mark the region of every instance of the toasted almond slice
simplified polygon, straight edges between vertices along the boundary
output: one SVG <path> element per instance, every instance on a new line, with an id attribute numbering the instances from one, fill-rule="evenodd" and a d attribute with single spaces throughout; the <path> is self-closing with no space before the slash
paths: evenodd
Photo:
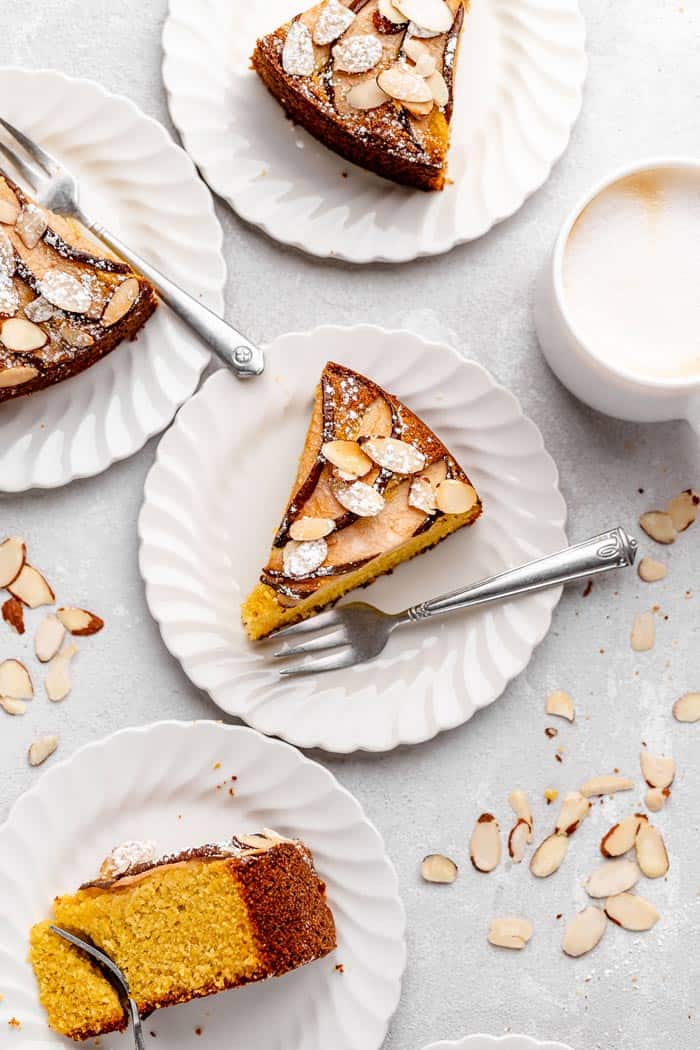
<path id="1" fill-rule="evenodd" d="M 409 489 L 408 502 L 413 508 L 419 510 L 428 515 L 434 514 L 437 508 L 436 505 L 435 490 L 429 477 L 425 476 L 418 476 L 413 478 Z"/>
<path id="2" fill-rule="evenodd" d="M 489 873 L 497 867 L 501 858 L 501 850 L 500 827 L 495 817 L 487 812 L 480 815 L 473 830 L 470 841 L 470 858 L 475 869 L 483 873 Z"/>
<path id="3" fill-rule="evenodd" d="M 665 564 L 655 559 L 648 557 L 641 558 L 638 568 L 638 576 L 645 582 L 656 582 L 666 577 L 667 573 L 667 568 Z"/>
<path id="4" fill-rule="evenodd" d="M 9 537 L 0 544 L 0 588 L 5 588 L 16 580 L 25 564 L 26 554 L 26 546 L 24 541 L 17 537 Z"/>
<path id="5" fill-rule="evenodd" d="M 673 708 L 673 714 L 677 721 L 684 723 L 692 723 L 700 720 L 700 692 L 688 692 L 675 701 Z"/>
<path id="6" fill-rule="evenodd" d="M 671 786 L 675 776 L 675 761 L 671 756 L 654 755 L 643 749 L 640 753 L 640 765 L 642 773 L 649 787 L 664 788 Z"/>
<path id="7" fill-rule="evenodd" d="M 426 50 L 423 54 L 419 55 L 414 61 L 414 65 L 412 70 L 415 74 L 424 78 L 429 82 L 431 77 L 436 73 L 436 60 L 434 56 Z M 418 42 L 416 38 L 409 38 L 414 42 Z"/>
<path id="8" fill-rule="evenodd" d="M 630 637 L 631 646 L 634 651 L 639 652 L 649 651 L 653 648 L 655 641 L 656 630 L 653 612 L 647 611 L 636 614 L 634 619 Z"/>
<path id="9" fill-rule="evenodd" d="M 405 25 L 408 20 L 398 9 L 394 4 L 392 0 L 379 0 L 378 6 L 378 10 L 381 15 L 389 21 L 397 25 Z"/>
<path id="10" fill-rule="evenodd" d="M 14 226 L 20 213 L 20 207 L 18 203 L 5 198 L 0 200 L 0 223 Z"/>
<path id="11" fill-rule="evenodd" d="M 530 869 L 533 875 L 539 878 L 549 877 L 559 869 L 567 853 L 569 840 L 567 836 L 553 834 L 544 840 L 535 851 L 530 862 Z"/>
<path id="12" fill-rule="evenodd" d="M 27 365 L 16 365 L 4 369 L 0 369 L 0 389 L 4 389 L 26 384 L 38 376 L 39 372 L 35 367 Z"/>
<path id="13" fill-rule="evenodd" d="M 424 78 L 417 75 L 405 64 L 397 63 L 381 72 L 377 78 L 378 85 L 391 97 L 403 103 L 433 103 L 432 93 Z"/>
<path id="14" fill-rule="evenodd" d="M 24 607 L 18 599 L 11 597 L 2 604 L 2 618 L 20 635 L 25 634 L 24 613 Z"/>
<path id="15" fill-rule="evenodd" d="M 59 309 L 74 313 L 83 314 L 89 310 L 92 300 L 92 296 L 88 282 L 81 280 L 72 274 L 57 267 L 47 269 L 39 283 L 39 291 L 49 302 Z"/>
<path id="16" fill-rule="evenodd" d="M 372 461 L 357 442 L 345 440 L 328 441 L 322 445 L 321 452 L 325 459 L 347 475 L 351 475 L 356 478 L 364 477 L 372 468 Z"/>
<path id="17" fill-rule="evenodd" d="M 438 70 L 434 70 L 431 74 L 427 76 L 427 83 L 431 90 L 434 101 L 438 107 L 443 108 L 449 103 L 449 90 L 446 82 L 443 76 Z"/>
<path id="18" fill-rule="evenodd" d="M 284 72 L 291 76 L 309 76 L 314 72 L 315 64 L 314 48 L 311 33 L 307 25 L 302 20 L 298 19 L 291 23 L 286 37 L 282 54 L 282 61 Z"/>
<path id="19" fill-rule="evenodd" d="M 659 543 L 666 544 L 670 544 L 674 542 L 676 538 L 676 530 L 671 517 L 667 512 L 654 510 L 642 514 L 639 520 L 639 523 L 643 530 L 654 540 Z"/>
<path id="20" fill-rule="evenodd" d="M 72 607 L 61 607 L 57 609 L 56 615 L 65 628 L 74 636 L 90 636 L 100 631 L 104 626 L 104 621 L 94 613 L 80 608 Z"/>
<path id="21" fill-rule="evenodd" d="M 32 321 L 16 317 L 5 320 L 0 328 L 0 338 L 7 349 L 17 353 L 30 353 L 44 346 L 48 338 L 46 332 Z"/>
<path id="22" fill-rule="evenodd" d="M 605 913 L 612 922 L 627 930 L 638 932 L 646 931 L 652 928 L 660 918 L 658 911 L 652 903 L 635 894 L 624 892 L 607 899 L 605 906 Z"/>
<path id="23" fill-rule="evenodd" d="M 511 949 L 520 950 L 526 946 L 533 934 L 533 927 L 530 921 L 520 917 L 511 916 L 507 917 L 500 917 L 492 919 L 489 927 L 488 938 L 489 943 L 495 946 Z"/>
<path id="24" fill-rule="evenodd" d="M 61 650 L 52 660 L 49 665 L 45 681 L 45 688 L 50 701 L 57 702 L 64 700 L 68 695 L 71 689 L 70 664 L 73 657 L 78 651 L 78 646 L 70 645 Z"/>
<path id="25" fill-rule="evenodd" d="M 23 206 L 15 222 L 15 227 L 26 247 L 31 250 L 35 247 L 48 228 L 48 223 L 44 212 L 36 204 L 30 203 Z"/>
<path id="26" fill-rule="evenodd" d="M 436 486 L 436 501 L 438 509 L 443 513 L 454 514 L 460 514 L 467 513 L 477 502 L 477 495 L 475 489 L 469 484 L 458 479 L 446 478 Z"/>
<path id="27" fill-rule="evenodd" d="M 31 677 L 25 665 L 16 659 L 8 659 L 0 663 L 0 696 L 12 699 L 28 700 L 33 698 L 34 692 Z"/>
<path id="28" fill-rule="evenodd" d="M 589 952 L 596 947 L 605 932 L 606 924 L 606 917 L 604 911 L 594 906 L 588 906 L 571 918 L 567 924 L 563 938 L 562 947 L 564 953 L 572 957 L 579 957 Z"/>
<path id="29" fill-rule="evenodd" d="M 622 821 L 613 825 L 601 840 L 600 848 L 602 855 L 608 858 L 621 856 L 634 848 L 637 834 L 641 821 L 647 818 L 640 814 L 631 814 Z"/>
<path id="30" fill-rule="evenodd" d="M 370 485 L 358 480 L 346 485 L 337 485 L 334 489 L 334 494 L 339 503 L 346 509 L 359 517 L 373 517 L 380 513 L 385 504 L 384 496 Z"/>
<path id="31" fill-rule="evenodd" d="M 41 572 L 29 564 L 25 562 L 18 576 L 7 588 L 10 592 L 27 606 L 32 609 L 44 605 L 52 604 L 55 600 L 55 594 Z"/>
<path id="32" fill-rule="evenodd" d="M 669 870 L 670 865 L 666 848 L 661 832 L 646 820 L 640 824 L 636 840 L 636 854 L 639 867 L 646 877 L 654 879 L 664 876 Z"/>
<path id="33" fill-rule="evenodd" d="M 355 13 L 337 0 L 327 0 L 321 9 L 313 29 L 313 40 L 319 46 L 325 46 L 335 41 L 352 25 L 356 17 Z"/>
<path id="34" fill-rule="evenodd" d="M 622 791 L 631 790 L 634 786 L 634 782 L 628 778 L 613 774 L 609 775 L 603 775 L 592 778 L 584 783 L 579 789 L 580 793 L 589 798 L 595 796 L 607 795 Z"/>
<path id="35" fill-rule="evenodd" d="M 365 111 L 375 109 L 389 101 L 390 97 L 380 88 L 375 77 L 370 78 L 352 85 L 344 96 L 347 104 L 356 109 Z"/>
<path id="36" fill-rule="evenodd" d="M 664 807 L 671 794 L 669 787 L 662 788 L 652 787 L 646 792 L 645 799 L 645 804 L 651 812 L 658 812 Z"/>
<path id="37" fill-rule="evenodd" d="M 454 22 L 454 16 L 448 5 L 442 0 L 393 0 L 394 5 L 408 21 L 414 22 L 420 28 L 440 34 L 448 32 Z"/>
<path id="38" fill-rule="evenodd" d="M 250 848 L 265 851 L 269 850 L 275 842 L 266 835 L 253 833 L 249 834 L 236 835 L 236 839 L 242 844 Z"/>
<path id="39" fill-rule="evenodd" d="M 324 538 L 335 530 L 335 522 L 331 519 L 310 517 L 306 516 L 298 519 L 292 523 L 289 532 L 291 539 L 299 541 L 309 541 Z"/>
<path id="40" fill-rule="evenodd" d="M 569 836 L 573 834 L 588 814 L 591 806 L 590 801 L 579 792 L 574 792 L 565 796 L 555 828 L 555 834 Z"/>
<path id="41" fill-rule="evenodd" d="M 433 59 L 433 70 L 435 67 L 435 61 L 433 53 L 429 46 L 419 39 L 414 37 L 406 37 L 402 46 L 403 51 L 416 65 L 427 57 Z"/>
<path id="42" fill-rule="evenodd" d="M 415 474 L 424 468 L 426 461 L 425 455 L 411 444 L 391 437 L 371 438 L 364 442 L 362 448 L 374 463 L 385 469 L 398 474 Z"/>
<path id="43" fill-rule="evenodd" d="M 513 789 L 507 797 L 513 811 L 517 817 L 524 820 L 528 823 L 530 830 L 528 838 L 528 842 L 532 842 L 534 824 L 529 800 L 525 792 L 521 789 Z"/>
<path id="44" fill-rule="evenodd" d="M 34 644 L 37 658 L 44 663 L 49 662 L 60 650 L 65 634 L 65 627 L 55 614 L 51 613 L 46 616 L 39 625 L 36 632 Z"/>
<path id="45" fill-rule="evenodd" d="M 57 309 L 42 296 L 40 295 L 28 303 L 25 304 L 23 308 L 25 316 L 31 321 L 38 324 L 52 319 Z"/>
<path id="46" fill-rule="evenodd" d="M 58 738 L 53 735 L 49 735 L 40 738 L 32 743 L 28 752 L 28 761 L 31 766 L 37 766 L 43 763 L 47 759 L 56 751 L 58 744 Z"/>
<path id="47" fill-rule="evenodd" d="M 283 548 L 283 560 L 284 570 L 287 575 L 296 578 L 303 578 L 309 576 L 321 566 L 327 557 L 328 549 L 325 539 L 321 538 L 313 541 L 299 542 L 291 539 Z"/>
<path id="48" fill-rule="evenodd" d="M 546 712 L 551 715 L 558 716 L 566 719 L 572 723 L 575 718 L 575 709 L 573 701 L 570 695 L 566 691 L 560 690 L 555 690 L 548 695 L 546 705 Z"/>
<path id="49" fill-rule="evenodd" d="M 532 835 L 531 829 L 527 819 L 519 818 L 511 830 L 508 837 L 508 853 L 514 863 L 519 863 L 523 860 L 526 846 L 531 839 Z"/>
<path id="50" fill-rule="evenodd" d="M 587 893 L 594 898 L 605 898 L 619 894 L 632 888 L 638 882 L 640 875 L 639 867 L 633 861 L 617 859 L 607 861 L 592 872 L 584 883 Z"/>
<path id="51" fill-rule="evenodd" d="M 80 349 L 84 349 L 94 345 L 95 340 L 90 333 L 73 325 L 67 324 L 63 324 L 59 331 L 59 335 L 62 341 L 68 345 Z"/>
<path id="52" fill-rule="evenodd" d="M 415 116 L 420 117 L 424 117 L 430 114 L 434 108 L 434 103 L 432 99 L 428 102 L 423 103 L 413 102 L 409 102 L 403 101 L 401 104 L 406 110 Z"/>
<path id="53" fill-rule="evenodd" d="M 456 863 L 448 857 L 441 854 L 432 854 L 425 856 L 421 864 L 421 875 L 424 880 L 431 883 L 448 884 L 454 883 L 457 877 L 458 871 L 458 867 Z"/>
<path id="54" fill-rule="evenodd" d="M 8 714 L 14 716 L 20 716 L 25 714 L 27 710 L 27 705 L 24 701 L 7 697 L 0 696 L 0 707 Z"/>
<path id="55" fill-rule="evenodd" d="M 340 40 L 332 49 L 334 64 L 336 70 L 353 74 L 367 72 L 372 69 L 378 64 L 382 57 L 383 48 L 380 40 L 375 34 L 356 34 Z"/>
<path id="56" fill-rule="evenodd" d="M 123 318 L 131 309 L 139 296 L 140 288 L 138 280 L 131 276 L 117 286 L 110 298 L 101 317 L 101 323 L 103 327 L 111 327 Z"/>
<path id="57" fill-rule="evenodd" d="M 674 527 L 678 533 L 685 531 L 697 518 L 700 501 L 700 495 L 691 489 L 687 489 L 671 500 L 667 506 L 666 510 L 672 521 Z"/>

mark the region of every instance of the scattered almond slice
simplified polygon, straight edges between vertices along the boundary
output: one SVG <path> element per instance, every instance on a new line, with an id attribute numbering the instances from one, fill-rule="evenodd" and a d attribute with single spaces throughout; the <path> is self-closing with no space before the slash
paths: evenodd
<path id="1" fill-rule="evenodd" d="M 314 46 L 310 30 L 302 20 L 296 20 L 291 23 L 285 42 L 282 55 L 282 63 L 285 73 L 291 76 L 309 76 L 314 72 L 315 64 Z"/>
<path id="2" fill-rule="evenodd" d="M 26 384 L 37 377 L 39 373 L 38 369 L 33 366 L 27 365 L 15 365 L 4 369 L 0 369 L 0 388 L 5 389 Z"/>
<path id="3" fill-rule="evenodd" d="M 59 620 L 70 633 L 75 636 L 89 636 L 99 632 L 104 626 L 104 621 L 94 613 L 80 608 L 72 607 L 59 607 L 56 613 Z"/>
<path id="4" fill-rule="evenodd" d="M 38 766 L 48 759 L 56 750 L 58 746 L 58 738 L 52 735 L 48 735 L 40 738 L 32 743 L 28 752 L 28 758 L 30 766 Z"/>
<path id="5" fill-rule="evenodd" d="M 456 880 L 458 872 L 458 867 L 456 863 L 448 857 L 441 854 L 432 854 L 425 857 L 422 862 L 421 867 L 421 874 L 424 881 L 439 884 L 452 884 Z"/>
<path id="6" fill-rule="evenodd" d="M 602 839 L 600 846 L 601 853 L 608 858 L 621 856 L 634 848 L 640 823 L 647 818 L 642 814 L 632 814 L 622 821 L 613 825 Z"/>
<path id="7" fill-rule="evenodd" d="M 592 872 L 584 883 L 587 893 L 594 898 L 605 898 L 619 894 L 632 888 L 640 878 L 640 871 L 637 865 L 632 861 L 620 859 L 607 861 Z"/>
<path id="8" fill-rule="evenodd" d="M 526 819 L 519 818 L 511 830 L 508 837 L 508 853 L 514 863 L 519 863 L 523 860 L 526 846 L 531 840 L 532 834 L 530 825 Z"/>
<path id="9" fill-rule="evenodd" d="M 68 695 L 71 688 L 70 663 L 73 657 L 78 651 L 78 646 L 70 645 L 61 650 L 52 660 L 49 665 L 45 681 L 46 693 L 51 701 L 56 702 L 64 700 Z"/>
<path id="10" fill-rule="evenodd" d="M 448 5 L 442 0 L 393 0 L 393 4 L 407 19 L 423 29 L 440 34 L 448 32 L 454 22 L 454 16 Z"/>
<path id="11" fill-rule="evenodd" d="M 612 922 L 626 930 L 638 932 L 646 931 L 652 928 L 660 918 L 658 911 L 652 903 L 635 894 L 624 892 L 607 899 L 605 906 L 605 913 Z"/>
<path id="12" fill-rule="evenodd" d="M 691 489 L 686 489 L 668 503 L 666 511 L 678 533 L 685 531 L 697 518 L 700 501 L 700 495 Z"/>
<path id="13" fill-rule="evenodd" d="M 20 716 L 25 714 L 27 710 L 27 704 L 22 700 L 0 696 L 0 707 L 8 714 L 14 716 Z"/>
<path id="14" fill-rule="evenodd" d="M 370 78 L 350 86 L 345 96 L 345 101 L 352 107 L 359 110 L 372 110 L 388 102 L 390 98 L 379 86 L 375 78 Z"/>
<path id="15" fill-rule="evenodd" d="M 548 695 L 546 705 L 546 712 L 551 715 L 562 717 L 572 723 L 575 718 L 575 708 L 571 696 L 566 692 L 562 690 L 556 690 Z"/>
<path id="16" fill-rule="evenodd" d="M 34 692 L 31 677 L 25 665 L 16 659 L 8 659 L 0 663 L 0 696 L 7 698 L 21 700 L 29 700 L 33 698 Z"/>
<path id="17" fill-rule="evenodd" d="M 10 225 L 15 225 L 20 212 L 19 204 L 15 201 L 11 201 L 3 198 L 0 202 L 0 223 Z"/>
<path id="18" fill-rule="evenodd" d="M 4 321 L 0 327 L 0 338 L 6 348 L 16 353 L 31 353 L 45 345 L 48 337 L 45 331 L 32 321 L 23 318 L 13 317 Z"/>
<path id="19" fill-rule="evenodd" d="M 289 576 L 297 578 L 303 578 L 308 576 L 321 566 L 327 557 L 328 549 L 325 539 L 300 542 L 291 539 L 283 548 L 283 564 L 285 573 Z"/>
<path id="20" fill-rule="evenodd" d="M 477 495 L 475 489 L 469 484 L 458 479 L 446 478 L 436 486 L 436 502 L 438 509 L 444 513 L 453 514 L 461 514 L 466 513 L 477 503 Z"/>
<path id="21" fill-rule="evenodd" d="M 470 841 L 470 858 L 475 869 L 483 873 L 489 873 L 497 867 L 501 858 L 501 850 L 500 827 L 495 817 L 488 812 L 480 815 L 472 833 Z"/>
<path id="22" fill-rule="evenodd" d="M 566 927 L 563 939 L 562 946 L 564 953 L 572 957 L 579 957 L 591 951 L 600 941 L 606 929 L 606 917 L 604 911 L 594 906 L 588 906 L 571 918 Z"/>
<path id="23" fill-rule="evenodd" d="M 374 463 L 385 469 L 401 475 L 417 473 L 424 468 L 426 461 L 425 455 L 411 444 L 395 438 L 386 437 L 370 438 L 363 443 L 362 448 Z"/>
<path id="24" fill-rule="evenodd" d="M 71 346 L 80 349 L 84 349 L 93 345 L 95 341 L 93 337 L 87 332 L 73 325 L 67 324 L 63 324 L 59 331 L 59 335 L 62 341 Z"/>
<path id="25" fill-rule="evenodd" d="M 20 601 L 13 597 L 11 597 L 2 604 L 2 615 L 4 620 L 20 635 L 25 634 L 24 615 L 24 607 Z"/>
<path id="26" fill-rule="evenodd" d="M 310 517 L 306 516 L 298 519 L 292 523 L 289 532 L 290 537 L 294 540 L 301 541 L 309 541 L 324 538 L 335 530 L 335 522 L 331 519 Z"/>
<path id="27" fill-rule="evenodd" d="M 530 940 L 533 934 L 533 926 L 529 920 L 515 916 L 511 917 L 500 917 L 492 919 L 489 927 L 488 938 L 489 943 L 495 946 L 511 949 L 520 950 L 524 948 Z"/>
<path id="28" fill-rule="evenodd" d="M 530 863 L 530 869 L 533 875 L 539 878 L 545 878 L 550 876 L 558 870 L 562 863 L 568 850 L 569 840 L 567 836 L 552 834 L 541 843 L 532 856 Z"/>
<path id="29" fill-rule="evenodd" d="M 671 785 L 675 776 L 675 760 L 669 756 L 656 756 L 644 749 L 640 753 L 640 765 L 643 776 L 649 787 L 656 788 L 665 788 Z"/>
<path id="30" fill-rule="evenodd" d="M 443 75 L 436 69 L 427 76 L 426 81 L 431 90 L 434 102 L 438 107 L 443 108 L 449 103 L 449 90 Z"/>
<path id="31" fill-rule="evenodd" d="M 665 564 L 655 559 L 648 557 L 641 558 L 638 568 L 638 576 L 645 582 L 657 582 L 667 576 L 667 568 Z"/>
<path id="32" fill-rule="evenodd" d="M 421 511 L 428 515 L 434 514 L 437 510 L 435 492 L 430 478 L 426 476 L 418 476 L 412 479 L 409 491 L 408 500 L 408 505 Z"/>
<path id="33" fill-rule="evenodd" d="M 0 588 L 6 588 L 17 579 L 25 563 L 26 555 L 26 546 L 23 540 L 17 537 L 9 537 L 0 544 Z"/>
<path id="34" fill-rule="evenodd" d="M 397 8 L 394 4 L 392 0 L 379 0 L 378 7 L 379 13 L 386 19 L 397 25 L 405 25 L 408 20 Z"/>
<path id="35" fill-rule="evenodd" d="M 631 790 L 634 786 L 634 782 L 628 778 L 613 774 L 609 775 L 603 775 L 592 778 L 584 783 L 579 789 L 580 793 L 588 798 L 595 796 L 607 795 L 622 791 Z"/>
<path id="36" fill-rule="evenodd" d="M 382 44 L 378 37 L 373 34 L 356 34 L 340 40 L 332 49 L 335 70 L 354 74 L 367 72 L 375 67 L 381 60 L 383 51 Z"/>
<path id="37" fill-rule="evenodd" d="M 6 587 L 8 591 L 31 609 L 46 605 L 53 604 L 55 600 L 55 594 L 41 572 L 29 564 L 25 562 L 17 578 Z"/>
<path id="38" fill-rule="evenodd" d="M 37 629 L 35 637 L 35 652 L 38 659 L 44 663 L 50 661 L 60 650 L 65 634 L 65 627 L 54 613 L 46 616 Z"/>
<path id="39" fill-rule="evenodd" d="M 527 822 L 529 826 L 529 831 L 528 842 L 532 842 L 534 824 L 529 800 L 525 792 L 521 789 L 515 789 L 510 792 L 508 800 L 515 815 L 519 818 Z"/>
<path id="40" fill-rule="evenodd" d="M 578 791 L 569 794 L 564 798 L 560 814 L 555 827 L 555 834 L 569 836 L 573 834 L 588 814 L 591 806 L 590 801 Z"/>
<path id="41" fill-rule="evenodd" d="M 372 486 L 362 481 L 355 481 L 347 485 L 338 485 L 333 489 L 335 497 L 343 507 L 359 517 L 373 517 L 380 513 L 385 504 L 384 496 Z"/>
<path id="42" fill-rule="evenodd" d="M 334 42 L 352 25 L 356 18 L 355 13 L 337 0 L 328 0 L 321 9 L 313 30 L 313 41 L 320 46 L 324 46 Z"/>
<path id="43" fill-rule="evenodd" d="M 670 544 L 674 542 L 676 538 L 676 530 L 671 517 L 667 512 L 654 510 L 642 514 L 639 520 L 639 523 L 643 530 L 654 540 L 659 543 L 666 544 Z"/>
<path id="44" fill-rule="evenodd" d="M 654 647 L 656 631 L 654 615 L 649 611 L 636 614 L 633 623 L 630 639 L 632 649 L 637 652 L 649 651 Z"/>
<path id="45" fill-rule="evenodd" d="M 685 694 L 675 701 L 673 708 L 673 714 L 677 721 L 684 723 L 692 723 L 700 721 L 700 692 L 690 692 Z"/>
<path id="46" fill-rule="evenodd" d="M 347 474 L 359 478 L 367 474 L 372 469 L 372 461 L 357 442 L 346 440 L 327 441 L 322 445 L 321 452 L 326 460 Z"/>
<path id="47" fill-rule="evenodd" d="M 418 75 L 405 64 L 398 63 L 382 71 L 377 78 L 378 85 L 385 93 L 398 101 L 406 103 L 428 103 L 432 105 L 433 99 L 431 90 L 424 78 Z"/>
<path id="48" fill-rule="evenodd" d="M 119 321 L 130 311 L 140 294 L 140 288 L 138 280 L 133 277 L 129 277 L 117 286 L 105 308 L 101 318 L 102 327 L 111 327 Z"/>
<path id="49" fill-rule="evenodd" d="M 31 250 L 35 247 L 48 228 L 48 223 L 44 213 L 35 203 L 28 203 L 23 206 L 15 222 L 15 227 L 26 247 Z"/>
<path id="50" fill-rule="evenodd" d="M 647 878 L 655 879 L 663 876 L 668 872 L 670 865 L 666 848 L 661 832 L 646 820 L 640 826 L 635 843 L 637 860 L 640 869 Z"/>
<path id="51" fill-rule="evenodd" d="M 429 115 L 432 111 L 434 107 L 432 99 L 428 102 L 410 102 L 404 101 L 401 103 L 404 109 L 416 116 L 421 117 Z"/>
<path id="52" fill-rule="evenodd" d="M 39 283 L 39 291 L 41 295 L 57 308 L 73 313 L 84 314 L 90 309 L 92 298 L 91 290 L 87 282 L 60 268 L 54 267 L 46 270 Z"/>
<path id="53" fill-rule="evenodd" d="M 646 793 L 645 798 L 645 804 L 651 812 L 657 812 L 663 809 L 667 801 L 671 797 L 671 792 L 669 788 L 650 787 Z"/>

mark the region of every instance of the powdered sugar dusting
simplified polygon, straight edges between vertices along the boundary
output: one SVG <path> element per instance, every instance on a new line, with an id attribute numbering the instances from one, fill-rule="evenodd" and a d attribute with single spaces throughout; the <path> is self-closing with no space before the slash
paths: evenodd
<path id="1" fill-rule="evenodd" d="M 328 0 L 321 11 L 313 31 L 313 39 L 315 43 L 322 46 L 331 43 L 339 38 L 355 20 L 356 15 L 338 0 Z"/>
<path id="2" fill-rule="evenodd" d="M 376 66 L 382 56 L 383 51 L 382 44 L 378 37 L 373 34 L 358 34 L 336 45 L 333 49 L 333 56 L 336 68 L 340 71 L 351 73 L 360 73 L 368 71 Z"/>
<path id="3" fill-rule="evenodd" d="M 301 76 L 308 76 L 313 73 L 315 66 L 313 43 L 310 31 L 302 21 L 296 20 L 290 26 L 283 49 L 282 62 L 284 70 L 288 75 Z"/>
<path id="4" fill-rule="evenodd" d="M 422 470 L 425 465 L 425 455 L 413 445 L 407 442 L 392 438 L 372 438 L 364 443 L 363 449 L 375 463 L 383 468 L 399 474 L 412 474 Z"/>
<path id="5" fill-rule="evenodd" d="M 125 874 L 138 865 L 154 862 L 157 858 L 157 845 L 151 841 L 127 841 L 113 848 L 102 864 L 99 872 L 102 877 L 111 878 Z"/>
<path id="6" fill-rule="evenodd" d="M 345 486 L 338 486 L 335 490 L 336 499 L 343 507 L 359 517 L 373 517 L 380 513 L 385 504 L 384 497 L 373 487 L 362 481 L 357 481 L 352 484 Z"/>
<path id="7" fill-rule="evenodd" d="M 289 541 L 283 550 L 283 560 L 285 573 L 289 576 L 296 578 L 306 577 L 320 567 L 327 557 L 328 549 L 325 539 L 320 539 L 309 541 Z"/>
<path id="8" fill-rule="evenodd" d="M 81 281 L 71 274 L 56 268 L 47 270 L 39 284 L 41 294 L 51 303 L 58 308 L 74 313 L 84 313 L 90 308 L 92 297 L 89 281 Z"/>

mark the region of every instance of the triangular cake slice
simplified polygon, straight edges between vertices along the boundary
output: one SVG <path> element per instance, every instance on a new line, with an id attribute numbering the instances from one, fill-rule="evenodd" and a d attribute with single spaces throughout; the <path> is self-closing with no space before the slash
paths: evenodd
<path id="1" fill-rule="evenodd" d="M 465 0 L 324 0 L 258 41 L 252 60 L 254 68 L 293 121 L 348 160 L 399 183 L 424 190 L 441 190 L 445 182 L 457 54 L 465 13 Z"/>
<path id="2" fill-rule="evenodd" d="M 151 283 L 93 241 L 76 221 L 53 213 L 39 206 L 0 170 L 0 403 L 43 389 L 78 374 L 104 357 L 125 339 L 132 339 L 158 305 Z"/>
<path id="3" fill-rule="evenodd" d="M 355 588 L 367 585 L 405 561 L 429 549 L 455 531 L 474 522 L 481 513 L 481 501 L 464 470 L 430 428 L 397 399 L 369 379 L 340 364 L 327 363 L 317 389 L 312 415 L 292 492 L 259 583 L 242 606 L 242 618 L 251 640 L 263 638 L 274 630 L 309 617 Z"/>

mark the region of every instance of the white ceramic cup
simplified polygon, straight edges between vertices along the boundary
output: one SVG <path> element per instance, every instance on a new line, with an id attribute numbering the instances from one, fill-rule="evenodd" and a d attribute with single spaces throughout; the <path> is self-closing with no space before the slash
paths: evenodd
<path id="1" fill-rule="evenodd" d="M 661 156 L 642 160 L 615 171 L 592 188 L 575 206 L 566 219 L 556 240 L 553 251 L 540 276 L 535 295 L 535 323 L 542 352 L 557 377 L 575 396 L 595 409 L 620 419 L 643 422 L 685 418 L 700 435 L 700 375 L 667 378 L 638 375 L 616 366 L 604 357 L 577 332 L 566 303 L 563 280 L 563 259 L 569 236 L 576 221 L 587 205 L 605 189 L 623 178 L 652 169 L 674 167 L 696 172 L 700 188 L 700 159 Z"/>

